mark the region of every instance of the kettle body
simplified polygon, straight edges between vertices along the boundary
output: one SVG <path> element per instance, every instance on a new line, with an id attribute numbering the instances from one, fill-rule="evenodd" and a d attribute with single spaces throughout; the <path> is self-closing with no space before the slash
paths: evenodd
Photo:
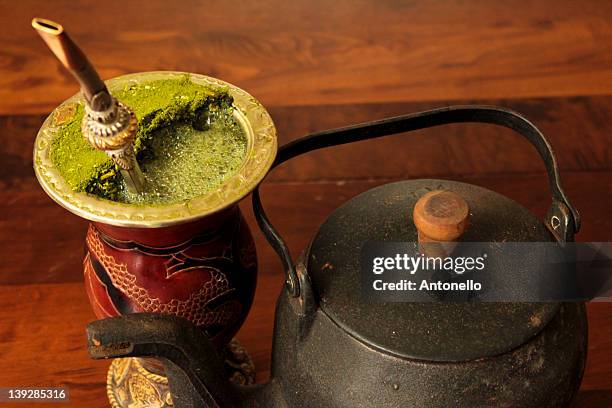
<path id="1" fill-rule="evenodd" d="M 586 359 L 587 331 L 585 308 L 580 302 L 563 304 L 554 318 L 539 334 L 514 350 L 494 357 L 458 363 L 429 362 L 398 357 L 367 345 L 344 331 L 319 309 L 314 312 L 316 316 L 301 315 L 300 301 L 282 293 L 277 310 L 272 372 L 283 400 L 268 406 L 289 407 L 441 407 L 564 407 L 569 405 L 579 388 Z M 304 320 L 312 319 L 308 332 L 303 332 Z"/>
<path id="2" fill-rule="evenodd" d="M 409 214 L 417 196 L 432 188 L 456 191 L 468 198 L 473 224 L 462 239 L 470 240 L 485 237 L 492 241 L 502 241 L 513 235 L 518 239 L 539 241 L 549 235 L 541 222 L 518 204 L 498 194 L 476 186 L 444 180 L 411 180 L 384 185 L 363 193 L 336 210 L 323 225 L 296 266 L 300 289 L 300 296 L 294 297 L 283 291 L 277 305 L 273 353 L 272 377 L 278 381 L 288 406 L 303 407 L 397 407 L 565 407 L 573 400 L 582 379 L 587 353 L 587 319 L 583 303 L 395 303 L 370 304 L 360 299 L 359 248 L 365 239 L 414 240 L 414 228 Z M 495 223 L 486 225 L 490 210 L 498 215 Z M 503 273 L 512 276 L 514 271 L 510 270 Z"/>

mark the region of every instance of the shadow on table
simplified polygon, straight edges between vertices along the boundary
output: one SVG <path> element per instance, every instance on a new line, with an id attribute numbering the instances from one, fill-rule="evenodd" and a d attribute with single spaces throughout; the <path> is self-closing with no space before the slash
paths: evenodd
<path id="1" fill-rule="evenodd" d="M 612 390 L 585 390 L 579 392 L 573 405 L 573 408 L 593 408 L 612 407 Z"/>

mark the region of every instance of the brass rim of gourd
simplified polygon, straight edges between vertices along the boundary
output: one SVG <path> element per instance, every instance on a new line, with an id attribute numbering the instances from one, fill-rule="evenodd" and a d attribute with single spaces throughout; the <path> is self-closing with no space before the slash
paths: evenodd
<path id="1" fill-rule="evenodd" d="M 199 74 L 171 71 L 156 71 L 131 74 L 117 77 L 107 81 L 109 87 L 132 83 L 177 78 L 187 75 L 196 84 L 212 87 L 227 87 L 229 95 L 233 98 L 234 117 L 244 131 L 247 141 L 246 154 L 239 169 L 224 180 L 221 185 L 210 191 L 179 203 L 147 205 L 130 204 L 112 201 L 83 192 L 76 192 L 64 179 L 51 160 L 50 154 L 52 141 L 60 126 L 53 123 L 57 114 L 71 105 L 83 101 L 83 96 L 79 93 L 60 104 L 47 118 L 39 131 L 35 141 L 33 162 L 37 179 L 45 191 L 52 199 L 71 212 L 88 220 L 117 226 L 154 228 L 180 224 L 195 220 L 217 212 L 234 204 L 250 193 L 265 177 L 275 158 L 277 150 L 277 138 L 275 126 L 269 114 L 262 104 L 245 91 L 233 85 L 218 79 Z"/>

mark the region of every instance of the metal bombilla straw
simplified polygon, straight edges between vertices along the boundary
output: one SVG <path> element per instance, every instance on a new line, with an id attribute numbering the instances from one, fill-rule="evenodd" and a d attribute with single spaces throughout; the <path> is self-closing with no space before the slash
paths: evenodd
<path id="1" fill-rule="evenodd" d="M 85 55 L 71 39 L 60 24 L 52 21 L 40 18 L 33 18 L 32 25 L 64 67 L 68 69 L 78 81 L 86 100 L 85 113 L 82 124 L 82 133 L 86 140 L 94 147 L 105 152 L 119 168 L 129 190 L 135 193 L 143 193 L 145 181 L 135 156 L 133 144 L 138 128 L 137 119 L 132 109 L 120 102 L 112 96 L 98 74 Z"/>

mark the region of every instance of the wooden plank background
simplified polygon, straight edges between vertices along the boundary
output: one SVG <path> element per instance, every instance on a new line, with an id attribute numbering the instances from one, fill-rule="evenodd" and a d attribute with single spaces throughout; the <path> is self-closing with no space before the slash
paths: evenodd
<path id="1" fill-rule="evenodd" d="M 84 325 L 93 319 L 81 282 L 85 222 L 54 204 L 41 190 L 33 175 L 31 157 L 33 139 L 46 114 L 78 88 L 70 76 L 60 67 L 28 24 L 34 15 L 59 20 L 87 52 L 105 78 L 131 72 L 151 70 L 181 70 L 213 75 L 247 89 L 268 107 L 276 123 L 281 144 L 313 131 L 451 104 L 479 103 L 499 105 L 519 110 L 543 130 L 554 147 L 561 167 L 563 186 L 583 217 L 581 241 L 609 241 L 612 228 L 612 3 L 607 1 L 429 1 L 267 1 L 263 2 L 133 1 L 0 1 L 0 261 L 0 386 L 34 386 L 67 385 L 71 391 L 71 407 L 106 407 L 104 384 L 107 362 L 91 361 L 86 354 Z M 513 198 L 541 216 L 550 202 L 543 167 L 533 149 L 512 132 L 492 126 L 463 125 L 438 128 L 317 152 L 283 165 L 269 176 L 261 191 L 270 215 L 285 236 L 295 256 L 304 247 L 328 214 L 349 198 L 376 185 L 406 178 L 433 177 L 463 180 L 487 187 Z M 260 262 L 259 283 L 252 312 L 238 337 L 250 350 L 258 369 L 258 381 L 265 381 L 269 373 L 273 304 L 283 282 L 281 265 L 255 226 L 248 199 L 240 205 L 254 231 Z M 579 407 L 612 407 L 612 306 L 608 303 L 589 304 L 590 338 L 587 371 L 577 403 Z"/>
<path id="2" fill-rule="evenodd" d="M 468 1 L 435 0 L 419 1 L 393 0 L 367 1 L 362 0 L 238 1 L 148 1 L 88 0 L 20 1 L 0 0 L 2 27 L 0 31 L 0 113 L 47 112 L 78 89 L 71 78 L 51 56 L 29 25 L 34 15 L 59 20 L 86 51 L 105 78 L 144 70 L 179 70 L 209 74 L 224 79 L 248 90 L 267 106 L 307 104 L 440 100 L 448 100 L 609 94 L 612 89 L 611 1 L 503 1 L 476 0 Z"/>

